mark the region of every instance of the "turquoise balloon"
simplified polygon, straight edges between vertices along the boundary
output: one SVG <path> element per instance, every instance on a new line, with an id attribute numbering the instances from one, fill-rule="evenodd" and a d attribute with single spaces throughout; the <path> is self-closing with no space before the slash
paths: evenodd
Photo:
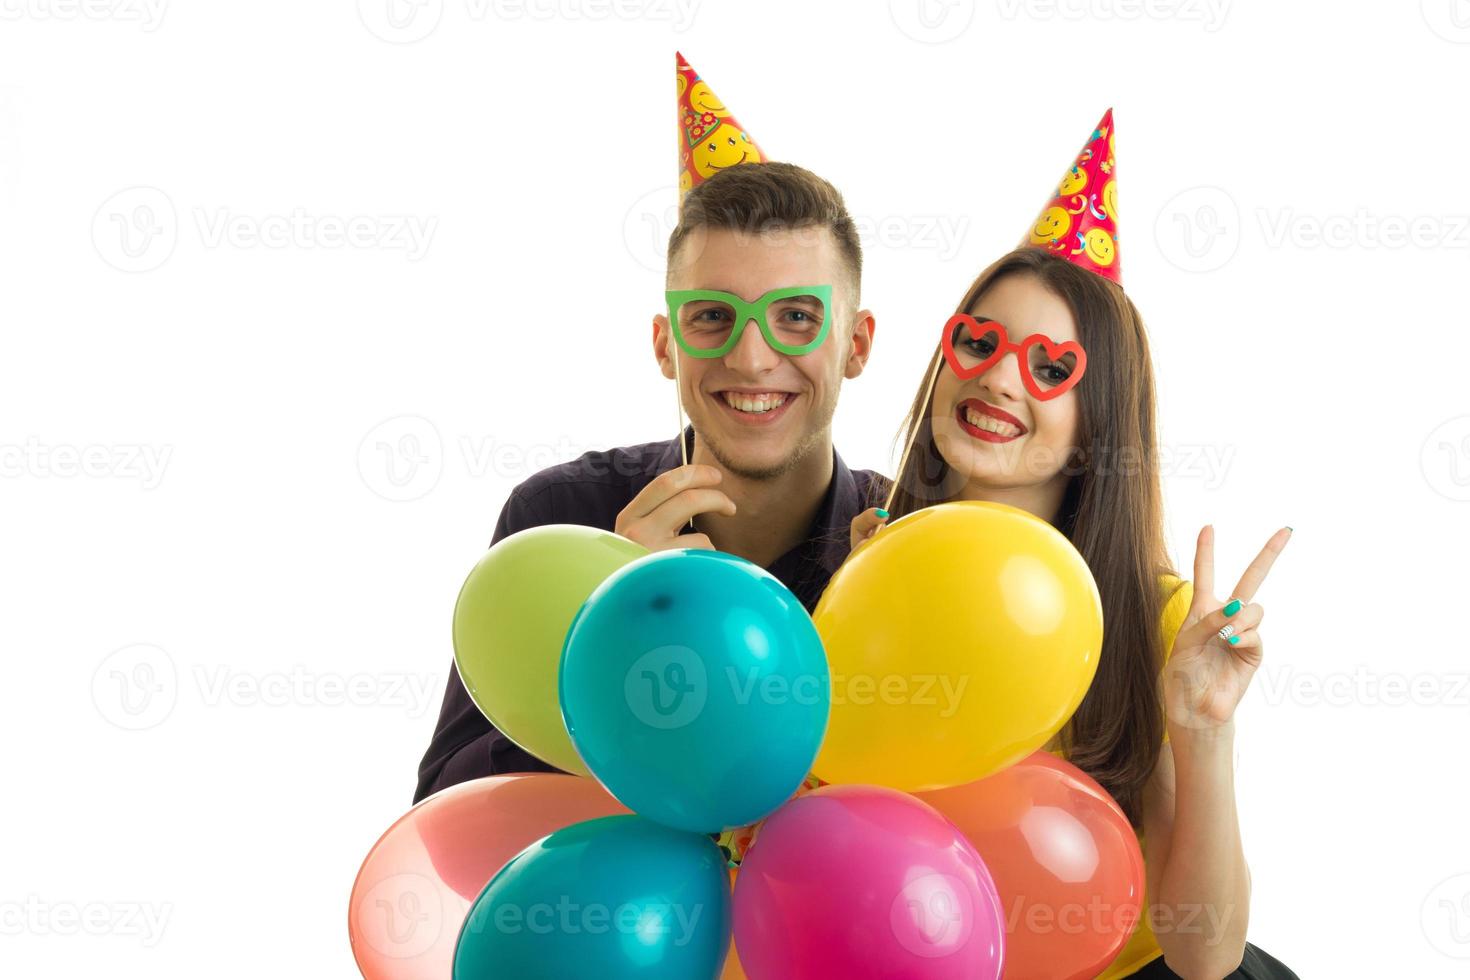
<path id="1" fill-rule="evenodd" d="M 625 806 L 652 820 L 689 832 L 711 832 L 755 823 L 789 800 L 809 773 L 825 732 L 830 708 L 830 682 L 826 657 L 816 630 L 800 601 L 772 574 L 743 558 L 715 551 L 686 549 L 657 553 L 635 560 L 610 575 L 587 599 L 568 631 L 559 671 L 560 704 L 573 744 L 593 775 Z"/>
<path id="2" fill-rule="evenodd" d="M 459 934 L 452 980 L 563 980 L 574 977 L 595 977 L 602 980 L 713 980 L 719 976 L 728 950 L 731 926 L 729 882 L 722 853 L 708 837 L 677 832 L 636 816 L 617 816 L 576 823 L 529 846 L 504 866 L 477 897 Z"/>

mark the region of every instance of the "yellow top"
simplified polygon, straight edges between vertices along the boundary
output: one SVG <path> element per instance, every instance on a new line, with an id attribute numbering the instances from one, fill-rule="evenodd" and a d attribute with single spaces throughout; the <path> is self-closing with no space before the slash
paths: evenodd
<path id="1" fill-rule="evenodd" d="M 1163 954 L 1149 923 L 1147 911 L 1149 899 L 1145 890 L 1143 913 L 1133 933 L 1119 954 L 1097 979 L 1104 980 L 1129 976 Z M 1167 576 L 1162 580 L 1166 592 L 1174 592 L 1161 613 L 1164 659 L 1166 663 L 1192 601 L 1192 585 L 1173 576 Z M 1136 831 L 1141 851 L 1144 849 L 1144 835 L 1141 827 Z M 1166 733 L 1163 741 L 1169 741 Z"/>

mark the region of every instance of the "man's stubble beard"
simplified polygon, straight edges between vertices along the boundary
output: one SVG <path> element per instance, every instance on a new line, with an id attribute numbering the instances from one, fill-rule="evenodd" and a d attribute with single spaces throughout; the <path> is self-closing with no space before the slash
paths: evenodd
<path id="1" fill-rule="evenodd" d="M 696 438 L 702 441 L 719 464 L 733 475 L 750 481 L 770 481 L 782 477 L 796 469 L 823 445 L 825 433 L 829 433 L 835 411 L 839 386 L 827 403 L 816 408 L 818 414 L 809 421 L 817 423 L 811 426 L 798 443 L 793 452 L 776 465 L 768 467 L 752 467 L 735 460 L 730 453 L 708 434 L 708 426 L 703 429 L 695 423 Z"/>

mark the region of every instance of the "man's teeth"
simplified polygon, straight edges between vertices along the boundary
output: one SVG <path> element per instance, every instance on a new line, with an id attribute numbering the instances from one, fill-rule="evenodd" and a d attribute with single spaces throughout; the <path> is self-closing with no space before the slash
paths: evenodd
<path id="1" fill-rule="evenodd" d="M 1022 430 L 1017 426 L 1011 423 L 1003 421 L 967 408 L 966 413 L 966 419 L 969 424 L 979 429 L 1006 437 L 1020 436 Z"/>
<path id="2" fill-rule="evenodd" d="M 764 393 L 752 395 L 732 392 L 721 392 L 723 397 L 727 404 L 739 411 L 758 414 L 768 412 L 782 405 L 788 396 L 784 393 Z"/>

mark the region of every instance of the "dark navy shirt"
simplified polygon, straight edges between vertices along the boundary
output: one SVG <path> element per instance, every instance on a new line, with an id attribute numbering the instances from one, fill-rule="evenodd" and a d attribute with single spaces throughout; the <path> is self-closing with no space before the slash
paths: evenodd
<path id="1" fill-rule="evenodd" d="M 502 509 L 491 544 L 521 530 L 546 524 L 569 523 L 613 530 L 619 513 L 655 477 L 682 464 L 678 439 L 588 453 L 575 460 L 540 471 L 516 487 Z M 469 696 L 456 670 L 451 670 L 435 733 L 420 765 L 415 802 L 440 789 L 475 778 L 504 773 L 560 771 L 517 746 L 491 725 Z M 834 451 L 832 479 L 804 540 L 767 567 L 811 611 L 849 550 L 851 520 L 866 508 L 881 504 L 888 480 L 869 470 L 850 470 Z M 692 459 L 693 428 L 684 431 Z"/>

